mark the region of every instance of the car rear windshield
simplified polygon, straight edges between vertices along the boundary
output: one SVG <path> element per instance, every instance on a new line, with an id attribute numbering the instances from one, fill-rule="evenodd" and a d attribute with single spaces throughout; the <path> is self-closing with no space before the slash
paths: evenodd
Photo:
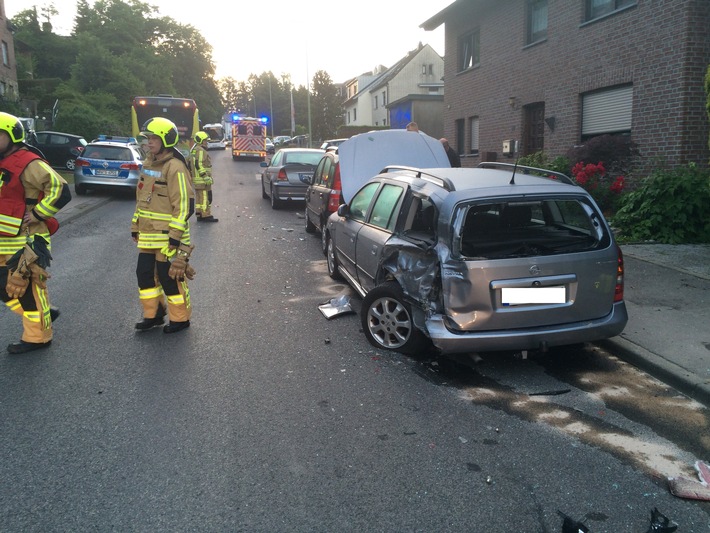
<path id="1" fill-rule="evenodd" d="M 97 159 L 115 161 L 134 161 L 134 156 L 130 149 L 126 147 L 102 146 L 92 146 L 90 145 L 86 148 L 84 157 L 88 159 Z"/>
<path id="2" fill-rule="evenodd" d="M 284 164 L 302 164 L 317 165 L 324 154 L 321 152 L 284 152 Z"/>
<path id="3" fill-rule="evenodd" d="M 557 198 L 477 204 L 466 208 L 460 236 L 460 255 L 470 258 L 501 259 L 582 252 L 605 248 L 610 244 L 611 238 L 602 217 L 594 207 L 583 198 Z"/>

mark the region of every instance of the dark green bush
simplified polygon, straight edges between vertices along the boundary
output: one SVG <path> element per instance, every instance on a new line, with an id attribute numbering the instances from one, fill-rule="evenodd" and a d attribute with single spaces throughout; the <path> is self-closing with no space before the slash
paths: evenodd
<path id="1" fill-rule="evenodd" d="M 710 243 L 710 171 L 702 170 L 691 164 L 671 170 L 658 170 L 642 181 L 639 187 L 621 198 L 619 208 L 611 222 L 618 231 L 619 241 L 626 242 L 652 241 L 668 244 L 697 243 Z"/>
<path id="2" fill-rule="evenodd" d="M 594 137 L 569 150 L 566 155 L 570 162 L 571 167 L 580 162 L 596 164 L 602 162 L 609 173 L 615 175 L 627 175 L 632 171 L 633 161 L 640 155 L 636 144 L 626 135 L 611 135 L 607 134 Z"/>
<path id="3" fill-rule="evenodd" d="M 568 159 L 562 155 L 552 160 L 542 151 L 540 151 L 519 158 L 518 163 L 520 165 L 555 171 L 570 176 L 570 164 Z"/>

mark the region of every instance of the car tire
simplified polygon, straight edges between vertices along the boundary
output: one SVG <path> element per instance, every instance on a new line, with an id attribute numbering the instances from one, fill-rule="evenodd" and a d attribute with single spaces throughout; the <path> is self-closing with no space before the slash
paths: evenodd
<path id="1" fill-rule="evenodd" d="M 369 342 L 377 348 L 413 355 L 421 353 L 427 346 L 424 335 L 415 327 L 410 306 L 404 299 L 404 294 L 398 283 L 391 281 L 373 288 L 363 299 L 361 311 L 361 322 L 362 328 Z"/>
<path id="2" fill-rule="evenodd" d="M 76 160 L 74 159 L 68 159 L 65 163 L 65 165 L 66 169 L 72 171 L 75 169 L 76 165 Z"/>
<path id="3" fill-rule="evenodd" d="M 305 229 L 306 233 L 308 233 L 312 234 L 316 232 L 316 227 L 309 218 L 308 213 L 308 209 L 306 206 L 305 211 Z"/>
<path id="4" fill-rule="evenodd" d="M 275 191 L 273 187 L 273 185 L 270 190 L 271 208 L 274 210 L 278 210 L 280 206 L 280 202 L 276 197 Z"/>
<path id="5" fill-rule="evenodd" d="M 325 223 L 324 222 L 321 226 L 321 249 L 324 256 L 326 256 L 328 251 L 327 248 L 328 243 L 327 242 L 327 235 Z"/>
<path id="6" fill-rule="evenodd" d="M 264 199 L 268 199 L 269 197 L 267 193 L 266 192 L 264 185 L 264 180 L 263 175 L 261 179 L 262 198 Z"/>
<path id="7" fill-rule="evenodd" d="M 326 233 L 326 250 L 327 248 L 326 258 L 328 274 L 332 280 L 341 280 L 342 278 L 341 274 L 340 274 L 338 262 L 335 253 L 334 245 L 331 238 Z"/>
<path id="8" fill-rule="evenodd" d="M 80 196 L 86 195 L 87 194 L 87 190 L 86 186 L 79 184 L 75 184 L 74 187 L 75 193 Z"/>

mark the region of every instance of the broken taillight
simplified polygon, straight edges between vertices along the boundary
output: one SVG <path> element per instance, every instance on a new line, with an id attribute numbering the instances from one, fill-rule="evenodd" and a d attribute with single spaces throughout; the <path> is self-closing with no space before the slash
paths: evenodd
<path id="1" fill-rule="evenodd" d="M 623 301 L 624 295 L 624 268 L 623 255 L 620 247 L 617 246 L 618 252 L 617 268 L 615 288 L 614 298 L 614 302 L 618 302 Z"/>

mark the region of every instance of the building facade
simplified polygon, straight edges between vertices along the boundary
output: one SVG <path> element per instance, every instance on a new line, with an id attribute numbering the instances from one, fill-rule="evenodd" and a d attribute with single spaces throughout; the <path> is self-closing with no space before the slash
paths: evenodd
<path id="1" fill-rule="evenodd" d="M 446 44 L 444 125 L 445 135 L 462 156 L 464 166 L 474 166 L 481 161 L 513 159 L 510 141 L 517 141 L 521 155 L 542 151 L 552 157 L 565 154 L 570 148 L 594 136 L 607 133 L 631 136 L 641 152 L 641 170 L 647 171 L 661 163 L 676 165 L 693 162 L 706 167 L 710 158 L 708 146 L 709 133 L 704 80 L 710 60 L 710 0 L 458 0 L 422 24 L 428 31 L 445 23 Z"/>
<path id="2" fill-rule="evenodd" d="M 7 19 L 5 11 L 4 0 L 0 0 L 0 43 L 2 58 L 0 65 L 0 100 L 5 99 L 15 101 L 19 98 L 18 83 L 15 56 L 15 49 L 11 22 Z"/>

